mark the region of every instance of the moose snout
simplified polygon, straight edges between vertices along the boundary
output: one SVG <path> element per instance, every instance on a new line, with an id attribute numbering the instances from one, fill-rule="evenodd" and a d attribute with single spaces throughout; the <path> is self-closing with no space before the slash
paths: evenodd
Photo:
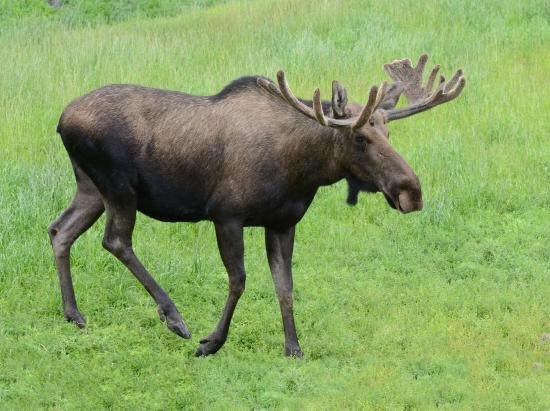
<path id="1" fill-rule="evenodd" d="M 403 213 L 407 213 L 421 210 L 423 206 L 421 187 L 417 176 L 412 173 L 410 177 L 403 179 L 396 185 L 392 191 L 392 198 L 397 209 Z"/>
<path id="2" fill-rule="evenodd" d="M 423 205 L 420 188 L 417 192 L 407 191 L 402 191 L 398 196 L 398 207 L 400 211 L 404 213 L 408 213 L 414 211 L 421 211 Z"/>

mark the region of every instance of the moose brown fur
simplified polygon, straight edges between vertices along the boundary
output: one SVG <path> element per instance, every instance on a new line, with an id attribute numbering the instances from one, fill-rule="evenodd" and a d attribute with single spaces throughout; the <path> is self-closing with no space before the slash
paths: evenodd
<path id="1" fill-rule="evenodd" d="M 267 255 L 282 313 L 286 355 L 302 356 L 294 325 L 291 264 L 295 227 L 310 205 L 319 187 L 348 177 L 368 185 L 370 191 L 382 191 L 392 206 L 405 213 L 422 209 L 421 189 L 417 176 L 388 142 L 387 122 L 419 112 L 455 98 L 465 85 L 461 71 L 447 84 L 441 79 L 439 88 L 432 94 L 431 89 L 435 76 L 433 72 L 426 87 L 422 87 L 422 72 L 427 56 L 422 56 L 417 67 L 412 69 L 408 60 L 397 61 L 385 67 L 396 83 L 391 86 L 372 87 L 366 106 L 348 104 L 344 89 L 335 82 L 332 102 L 323 104 L 317 89 L 312 101 L 298 100 L 290 91 L 283 72 L 278 73 L 278 85 L 263 77 L 246 77 L 235 81 L 213 96 L 198 96 L 131 85 L 110 85 L 94 91 L 70 103 L 62 114 L 57 129 L 71 160 L 77 183 L 76 194 L 71 204 L 48 229 L 60 280 L 65 317 L 82 328 L 86 322 L 77 307 L 71 276 L 69 254 L 73 242 L 105 212 L 107 216 L 103 246 L 120 260 L 138 279 L 156 302 L 161 320 L 165 320 L 169 329 L 184 338 L 190 338 L 190 332 L 171 299 L 151 276 L 132 251 L 132 235 L 137 211 L 162 221 L 213 221 L 220 253 L 229 277 L 229 294 L 220 321 L 211 334 L 201 340 L 196 355 L 207 355 L 217 352 L 226 340 L 232 315 L 245 286 L 243 226 L 264 226 Z M 394 106 L 403 91 L 411 105 L 399 109 Z"/>

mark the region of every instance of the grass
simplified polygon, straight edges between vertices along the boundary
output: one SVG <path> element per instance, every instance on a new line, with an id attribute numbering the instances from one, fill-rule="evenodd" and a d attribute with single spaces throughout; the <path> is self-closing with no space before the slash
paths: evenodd
<path id="1" fill-rule="evenodd" d="M 66 26 L 87 26 L 124 21 L 130 19 L 165 16 L 164 17 L 177 15 L 195 8 L 207 7 L 217 3 L 222 3 L 226 0 L 59 0 L 60 7 L 51 7 L 46 0 L 0 0 L 0 21 L 18 24 L 21 18 L 46 18 Z"/>
<path id="2" fill-rule="evenodd" d="M 419 2 L 333 1 L 284 1 L 188 3 L 169 10 L 175 2 L 160 2 L 151 19 L 137 7 L 122 12 L 115 1 L 108 13 L 122 17 L 108 18 L 94 8 L 72 20 L 28 2 L 22 12 L 10 14 L 0 26 L 0 245 L 0 409 L 196 408 L 385 409 L 549 409 L 550 345 L 540 337 L 550 330 L 550 176 L 549 69 L 550 10 L 546 1 L 439 1 Z M 280 316 L 265 256 L 262 229 L 246 229 L 247 289 L 236 311 L 228 341 L 218 355 L 198 360 L 192 356 L 199 338 L 209 333 L 218 319 L 226 296 L 226 275 L 219 258 L 211 223 L 167 224 L 139 216 L 134 241 L 137 254 L 178 305 L 194 335 L 190 342 L 175 337 L 159 322 L 153 302 L 122 265 L 101 248 L 103 218 L 75 243 L 72 260 L 77 298 L 89 325 L 82 331 L 63 321 L 57 278 L 45 227 L 67 206 L 75 189 L 69 162 L 55 129 L 60 112 L 71 99 L 106 83 L 127 82 L 204 94 L 214 93 L 233 78 L 246 74 L 273 75 L 284 67 L 296 93 L 308 97 L 317 85 L 327 94 L 334 77 L 346 84 L 352 100 L 365 101 L 369 86 L 384 79 L 382 64 L 404 56 L 414 58 L 427 51 L 433 64 L 441 63 L 445 75 L 462 66 L 469 82 L 458 101 L 391 125 L 393 143 L 415 170 L 423 183 L 425 209 L 420 213 L 402 216 L 389 209 L 381 196 L 361 196 L 357 208 L 346 207 L 344 183 L 322 189 L 298 228 L 294 264 L 296 317 L 304 360 L 282 358 L 283 343 Z"/>

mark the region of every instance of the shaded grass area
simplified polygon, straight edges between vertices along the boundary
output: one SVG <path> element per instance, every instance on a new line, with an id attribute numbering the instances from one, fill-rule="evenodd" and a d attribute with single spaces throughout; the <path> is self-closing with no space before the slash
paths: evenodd
<path id="1" fill-rule="evenodd" d="M 429 2 L 420 7 L 415 2 L 260 2 L 231 2 L 193 10 L 174 18 L 142 19 L 92 27 L 73 27 L 50 17 L 28 17 L 0 29 L 0 61 L 8 62 L 0 72 L 0 245 L 0 403 L 7 408 L 312 408 L 548 408 L 549 346 L 540 337 L 550 330 L 549 220 L 550 126 L 543 114 L 550 110 L 546 73 L 550 70 L 548 8 L 545 2 Z M 90 326 L 81 332 L 63 321 L 59 291 L 45 228 L 68 204 L 75 188 L 69 162 L 54 127 L 67 101 L 105 83 L 129 82 L 202 94 L 213 94 L 233 78 L 246 74 L 273 75 L 283 67 L 297 94 L 306 97 L 319 85 L 327 98 L 334 77 L 346 84 L 352 100 L 365 101 L 369 86 L 383 80 L 382 64 L 403 57 L 415 58 L 423 52 L 430 52 L 432 64 L 441 63 L 445 75 L 462 66 L 469 82 L 459 100 L 416 117 L 391 124 L 392 142 L 417 172 L 424 186 L 425 210 L 405 217 L 390 210 L 381 196 L 361 196 L 357 208 L 346 207 L 344 184 L 323 188 L 298 228 L 294 264 L 297 327 L 306 358 L 300 362 L 282 358 L 283 336 L 260 229 L 246 229 L 247 289 L 237 308 L 227 344 L 216 356 L 200 360 L 192 357 L 199 338 L 209 333 L 217 320 L 226 296 L 226 275 L 217 251 L 211 224 L 163 224 L 139 215 L 134 241 L 137 254 L 172 297 L 195 334 L 191 341 L 179 340 L 159 322 L 153 302 L 126 270 L 101 248 L 103 218 L 75 244 L 72 258 L 77 298 Z"/>
<path id="2" fill-rule="evenodd" d="M 224 2 L 224 0 L 58 0 L 57 4 L 43 0 L 0 0 L 0 22 L 17 24 L 21 18 L 27 18 L 26 24 L 32 21 L 28 18 L 46 19 L 67 26 L 98 25 L 123 21 L 136 18 L 165 17 L 174 16 L 193 9 L 207 7 Z"/>

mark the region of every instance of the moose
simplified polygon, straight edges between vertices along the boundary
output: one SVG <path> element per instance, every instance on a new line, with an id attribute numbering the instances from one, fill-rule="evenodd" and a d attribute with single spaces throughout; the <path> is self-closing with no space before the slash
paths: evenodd
<path id="1" fill-rule="evenodd" d="M 414 68 L 408 59 L 395 61 L 383 67 L 394 83 L 371 87 L 366 105 L 347 103 L 346 90 L 334 81 L 332 101 L 321 101 L 319 89 L 315 90 L 312 100 L 301 100 L 293 94 L 282 71 L 277 72 L 277 83 L 261 76 L 243 77 L 232 82 L 213 96 L 200 96 L 133 85 L 107 85 L 72 101 L 61 114 L 57 129 L 72 164 L 76 180 L 76 193 L 70 205 L 48 228 L 58 273 L 65 317 L 79 327 L 85 327 L 85 319 L 77 307 L 70 269 L 70 249 L 75 240 L 106 211 L 106 223 L 102 245 L 130 270 L 156 302 L 159 316 L 175 334 L 187 339 L 192 335 L 174 303 L 136 256 L 131 246 L 137 211 L 157 220 L 172 222 L 213 221 L 221 258 L 228 275 L 228 296 L 218 324 L 210 334 L 201 340 L 195 355 L 206 356 L 217 352 L 226 341 L 232 316 L 245 287 L 243 227 L 254 226 L 264 227 L 267 256 L 280 307 L 285 340 L 285 356 L 303 356 L 297 337 L 293 312 L 292 256 L 296 225 L 305 214 L 320 186 L 330 185 L 345 178 L 355 184 L 354 191 L 382 192 L 390 205 L 403 213 L 420 210 L 423 205 L 419 180 L 409 165 L 390 145 L 387 123 L 428 110 L 456 98 L 465 86 L 465 78 L 461 69 L 447 83 L 441 75 L 434 90 L 439 65 L 434 68 L 423 86 L 423 73 L 428 57 L 423 54 Z M 408 105 L 397 108 L 401 93 L 408 99 Z"/>

